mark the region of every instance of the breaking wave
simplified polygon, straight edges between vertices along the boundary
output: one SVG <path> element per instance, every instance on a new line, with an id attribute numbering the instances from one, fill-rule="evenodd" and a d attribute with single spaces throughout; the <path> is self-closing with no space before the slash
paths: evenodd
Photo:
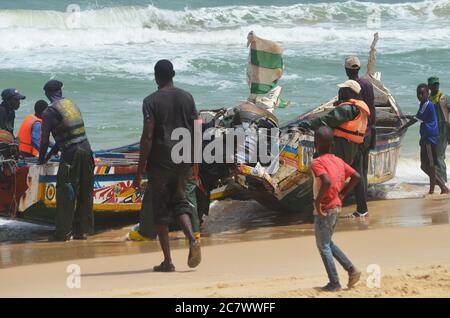
<path id="1" fill-rule="evenodd" d="M 344 39 L 350 37 L 369 37 L 361 28 L 352 26 L 364 25 L 369 17 L 378 12 L 387 29 L 392 30 L 393 25 L 389 21 L 396 20 L 394 32 L 385 32 L 388 38 L 407 40 L 412 36 L 416 37 L 421 35 L 409 29 L 410 21 L 436 23 L 436 26 L 450 17 L 450 1 L 428 1 L 393 4 L 377 4 L 370 2 L 351 1 L 330 3 L 302 4 L 287 6 L 233 6 L 186 9 L 180 11 L 160 9 L 154 6 L 142 7 L 125 6 L 82 11 L 73 13 L 47 10 L 0 10 L 0 35 L 2 42 L 0 49 L 28 48 L 39 47 L 94 47 L 104 45 L 114 45 L 152 43 L 213 44 L 219 42 L 223 44 L 245 44 L 245 36 L 250 29 L 262 30 L 265 36 L 275 38 L 283 42 L 317 42 L 327 40 Z M 450 39 L 450 31 L 442 28 L 439 35 L 444 41 Z M 431 35 L 426 32 L 422 32 L 425 39 Z"/>

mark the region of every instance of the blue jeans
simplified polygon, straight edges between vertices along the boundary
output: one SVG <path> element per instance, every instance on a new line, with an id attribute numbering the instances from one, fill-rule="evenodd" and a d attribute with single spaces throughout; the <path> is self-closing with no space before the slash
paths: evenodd
<path id="1" fill-rule="evenodd" d="M 333 257 L 337 260 L 346 271 L 348 271 L 354 266 L 351 262 L 341 250 L 333 243 L 332 238 L 338 219 L 340 210 L 340 206 L 336 208 L 329 210 L 327 216 L 315 216 L 314 218 L 316 243 L 327 272 L 329 279 L 331 283 L 339 283 L 339 278 Z"/>

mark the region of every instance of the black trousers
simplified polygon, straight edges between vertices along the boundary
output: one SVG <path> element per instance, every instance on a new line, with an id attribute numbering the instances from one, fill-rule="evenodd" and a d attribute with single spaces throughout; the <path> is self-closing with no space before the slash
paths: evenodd
<path id="1" fill-rule="evenodd" d="M 57 208 L 55 222 L 56 229 L 54 234 L 58 238 L 67 238 L 72 234 L 76 235 L 89 234 L 93 232 L 94 223 L 93 212 L 93 203 L 94 163 L 92 153 L 82 149 L 77 149 L 71 165 L 61 160 L 59 166 L 57 175 L 56 192 Z"/>
<path id="2" fill-rule="evenodd" d="M 356 186 L 354 190 L 356 203 L 357 207 L 357 212 L 364 213 L 368 211 L 367 202 L 368 180 L 368 171 L 369 155 L 371 143 L 371 136 L 369 136 L 364 138 L 364 142 L 359 145 L 355 160 L 352 166 L 361 176 L 361 180 Z"/>
<path id="3" fill-rule="evenodd" d="M 160 166 L 153 165 L 149 167 L 148 176 L 148 181 L 151 186 L 151 191 L 149 190 L 147 194 L 151 193 L 152 198 L 151 199 L 153 210 L 153 220 L 156 225 L 170 225 L 177 216 L 183 214 L 187 214 L 191 216 L 193 211 L 192 207 L 186 197 L 186 187 L 189 179 L 192 175 L 192 168 L 189 166 L 184 166 L 177 169 L 171 169 Z"/>

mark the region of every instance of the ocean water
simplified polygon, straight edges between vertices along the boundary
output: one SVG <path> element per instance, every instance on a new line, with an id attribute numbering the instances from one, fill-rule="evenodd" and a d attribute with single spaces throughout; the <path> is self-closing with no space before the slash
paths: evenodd
<path id="1" fill-rule="evenodd" d="M 44 98 L 42 88 L 47 80 L 55 78 L 65 83 L 65 96 L 72 98 L 82 110 L 91 142 L 96 150 L 137 142 L 142 125 L 142 99 L 156 89 L 153 79 L 153 65 L 159 59 L 166 58 L 173 61 L 176 71 L 176 85 L 192 92 L 199 109 L 235 106 L 248 96 L 245 71 L 248 56 L 246 37 L 249 31 L 255 31 L 258 36 L 280 42 L 283 46 L 286 71 L 279 83 L 283 88 L 283 98 L 292 102 L 288 108 L 277 110 L 276 114 L 283 122 L 333 97 L 337 91 L 336 84 L 346 79 L 342 64 L 348 54 L 358 54 L 364 65 L 374 31 L 379 33 L 377 70 L 382 72 L 384 82 L 394 95 L 406 114 L 416 112 L 418 105 L 415 95 L 415 87 L 432 75 L 440 76 L 442 89 L 450 93 L 450 75 L 448 64 L 450 57 L 450 1 L 301 1 L 281 0 L 277 1 L 211 0 L 206 1 L 86 0 L 22 0 L 12 1 L 0 0 L 0 88 L 15 87 L 28 97 L 17 113 L 16 132 L 25 114 L 31 113 L 35 101 Z M 418 126 L 409 130 L 404 144 L 399 171 L 404 171 L 406 178 L 410 178 L 411 161 L 418 162 Z M 414 168 L 414 175 L 423 178 L 421 172 Z"/>

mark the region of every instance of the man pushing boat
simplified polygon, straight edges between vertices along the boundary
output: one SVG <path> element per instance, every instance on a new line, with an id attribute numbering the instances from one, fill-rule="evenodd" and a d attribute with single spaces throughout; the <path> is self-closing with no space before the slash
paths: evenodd
<path id="1" fill-rule="evenodd" d="M 366 79 L 359 77 L 359 73 L 361 66 L 361 62 L 357 56 L 348 56 L 345 61 L 345 70 L 349 79 L 358 82 L 361 87 L 361 91 L 359 95 L 369 108 L 370 113 L 363 143 L 359 144 L 359 145 L 356 157 L 352 166 L 361 175 L 361 182 L 355 187 L 356 211 L 349 215 L 349 217 L 364 217 L 368 215 L 367 197 L 368 185 L 368 177 L 369 151 L 375 149 L 376 141 L 376 114 L 374 92 L 374 88 L 371 82 Z M 375 34 L 375 42 L 379 36 Z"/>
<path id="2" fill-rule="evenodd" d="M 93 203 L 94 161 L 90 144 L 87 137 L 82 116 L 78 107 L 69 99 L 63 97 L 63 83 L 53 79 L 45 84 L 44 91 L 51 104 L 44 112 L 42 116 L 42 139 L 39 154 L 38 164 L 42 165 L 48 161 L 47 150 L 49 146 L 49 138 L 51 132 L 56 142 L 51 154 L 58 150 L 62 151 L 57 175 L 56 192 L 56 200 L 57 208 L 55 220 L 55 232 L 50 241 L 66 241 L 72 239 L 87 240 L 87 235 L 92 233 L 94 225 L 93 214 Z"/>
<path id="3" fill-rule="evenodd" d="M 334 153 L 348 164 L 352 165 L 356 157 L 359 145 L 363 143 L 370 113 L 368 106 L 360 98 L 361 87 L 355 80 L 349 80 L 339 85 L 339 93 L 338 100 L 334 109 L 325 115 L 298 123 L 297 127 L 315 130 L 322 126 L 327 126 L 333 129 L 334 139 Z"/>

